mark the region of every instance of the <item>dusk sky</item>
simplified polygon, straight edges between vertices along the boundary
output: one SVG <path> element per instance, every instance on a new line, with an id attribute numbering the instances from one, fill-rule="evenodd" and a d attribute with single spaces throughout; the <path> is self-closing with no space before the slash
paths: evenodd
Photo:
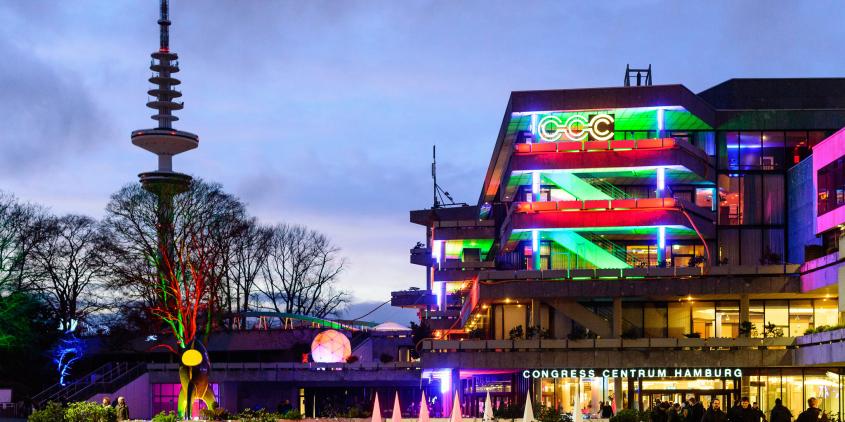
<path id="1" fill-rule="evenodd" d="M 430 147 L 437 144 L 440 183 L 457 201 L 476 202 L 511 90 L 621 86 L 625 65 L 654 67 L 654 84 L 681 83 L 697 92 L 733 77 L 823 77 L 844 75 L 845 9 L 840 2 L 804 2 L 554 1 L 219 1 L 171 0 L 171 50 L 179 54 L 184 108 L 175 127 L 200 135 L 200 148 L 174 158 L 174 169 L 220 183 L 247 203 L 251 213 L 266 222 L 303 223 L 332 237 L 350 262 L 341 284 L 360 302 L 384 302 L 392 290 L 424 285 L 424 269 L 409 263 L 409 249 L 424 238 L 424 228 L 408 223 L 408 210 L 431 206 Z M 154 155 L 131 145 L 129 131 L 155 126 L 146 107 L 150 54 L 158 47 L 157 0 L 109 1 L 6 0 L 0 4 L 0 82 L 3 88 L 0 140 L 0 189 L 58 212 L 102 216 L 110 194 L 157 165 Z"/>

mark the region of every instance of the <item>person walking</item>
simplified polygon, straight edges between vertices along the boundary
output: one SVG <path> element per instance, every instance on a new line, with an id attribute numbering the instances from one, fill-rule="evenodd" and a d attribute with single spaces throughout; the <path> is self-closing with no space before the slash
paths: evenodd
<path id="1" fill-rule="evenodd" d="M 792 413 L 789 409 L 782 405 L 782 399 L 778 397 L 775 401 L 775 406 L 771 409 L 770 414 L 770 422 L 790 422 L 793 417 Z"/>
<path id="2" fill-rule="evenodd" d="M 805 411 L 801 412 L 795 422 L 827 422 L 828 420 L 827 415 L 818 408 L 818 400 L 814 397 L 812 397 L 807 400 L 808 407 Z"/>
<path id="3" fill-rule="evenodd" d="M 728 422 L 728 416 L 721 408 L 721 403 L 719 399 L 714 399 L 711 403 L 710 408 L 705 412 L 703 418 L 702 416 L 701 422 Z"/>
<path id="4" fill-rule="evenodd" d="M 116 419 L 119 422 L 126 421 L 130 420 L 128 407 L 126 403 L 125 398 L 121 396 L 122 397 L 118 397 L 116 407 L 115 405 Z"/>

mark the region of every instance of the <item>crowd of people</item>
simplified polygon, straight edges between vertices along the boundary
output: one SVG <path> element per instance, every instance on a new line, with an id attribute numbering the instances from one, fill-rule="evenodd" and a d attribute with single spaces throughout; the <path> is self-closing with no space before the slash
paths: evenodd
<path id="1" fill-rule="evenodd" d="M 713 399 L 706 410 L 701 402 L 697 401 L 695 397 L 691 397 L 685 403 L 675 403 L 656 400 L 649 411 L 649 422 L 792 422 L 793 416 L 792 412 L 782 404 L 781 398 L 775 399 L 775 405 L 771 410 L 768 417 L 756 402 L 750 404 L 749 397 L 744 397 L 732 408 L 723 411 L 720 399 Z M 818 406 L 818 401 L 815 397 L 807 400 L 808 408 L 799 414 L 795 422 L 828 422 L 827 416 Z"/>

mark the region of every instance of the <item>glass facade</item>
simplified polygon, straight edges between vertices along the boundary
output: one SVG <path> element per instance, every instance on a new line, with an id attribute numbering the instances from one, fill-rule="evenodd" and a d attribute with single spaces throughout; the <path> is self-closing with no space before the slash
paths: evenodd
<path id="1" fill-rule="evenodd" d="M 740 324 L 740 301 L 703 301 L 682 299 L 678 301 L 664 302 L 623 302 L 622 312 L 623 336 L 627 338 L 660 338 L 664 337 L 677 338 L 689 337 L 712 338 L 735 338 L 739 336 Z M 749 308 L 749 319 L 754 326 L 751 337 L 777 336 L 774 332 L 766 333 L 764 327 L 771 324 L 785 336 L 792 337 L 804 335 L 807 330 L 823 326 L 830 326 L 838 324 L 838 304 L 836 299 L 800 299 L 786 300 L 777 299 L 773 300 L 751 300 Z M 599 315 L 607 316 L 612 315 L 612 305 L 607 302 L 583 302 L 582 305 Z M 512 307 L 512 309 L 523 309 L 514 316 L 515 320 L 525 321 L 527 317 L 525 308 Z M 496 331 L 496 338 L 507 338 L 507 332 L 501 333 Z"/>
<path id="2" fill-rule="evenodd" d="M 717 238 L 719 263 L 723 265 L 761 265 L 782 264 L 787 262 L 786 219 L 786 170 L 798 163 L 809 155 L 811 147 L 827 137 L 833 131 L 729 131 L 717 133 L 718 210 L 717 214 L 718 228 Z M 820 188 L 819 197 L 823 195 Z"/>
<path id="3" fill-rule="evenodd" d="M 523 403 L 526 390 L 532 392 L 534 402 L 567 413 L 578 412 L 585 418 L 596 418 L 599 414 L 599 403 L 610 401 L 616 413 L 618 407 L 648 409 L 658 400 L 678 403 L 694 397 L 707 408 L 714 399 L 720 399 L 724 410 L 738 403 L 741 397 L 748 396 L 751 403 L 757 403 L 767 416 L 779 397 L 796 418 L 806 407 L 807 398 L 816 397 L 819 401 L 819 408 L 825 412 L 831 420 L 837 420 L 843 405 L 843 377 L 839 370 L 816 368 L 745 368 L 741 378 L 643 378 L 583 377 L 523 379 L 518 373 L 487 375 L 474 375 L 462 381 L 462 402 L 466 402 L 465 415 L 480 416 L 483 412 L 484 397 L 490 392 L 495 408 L 513 403 Z"/>

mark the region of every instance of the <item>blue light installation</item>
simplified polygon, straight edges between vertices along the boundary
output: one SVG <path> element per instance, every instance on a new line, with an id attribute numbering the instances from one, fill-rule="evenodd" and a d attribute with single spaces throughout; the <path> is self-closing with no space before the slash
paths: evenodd
<path id="1" fill-rule="evenodd" d="M 84 345 L 82 341 L 76 337 L 74 333 L 77 323 L 73 320 L 70 328 L 65 332 L 64 337 L 60 339 L 53 353 L 53 361 L 56 365 L 59 376 L 59 384 L 63 386 L 67 385 L 66 379 L 69 374 L 71 366 L 74 362 L 82 358 L 84 351 Z"/>

